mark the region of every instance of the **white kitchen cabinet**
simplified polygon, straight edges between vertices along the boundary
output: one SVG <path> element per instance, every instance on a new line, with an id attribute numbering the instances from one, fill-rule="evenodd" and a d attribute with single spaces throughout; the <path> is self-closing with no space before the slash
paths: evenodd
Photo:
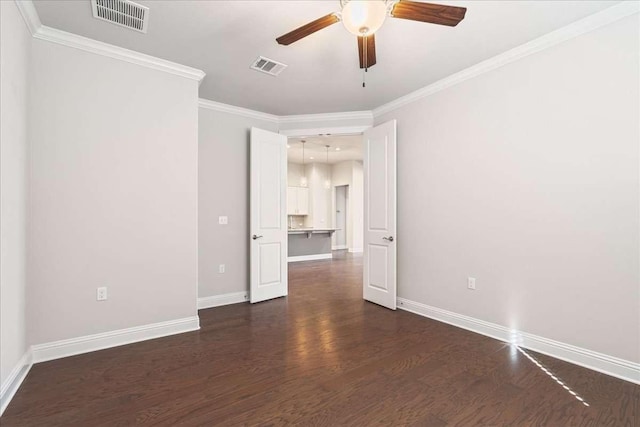
<path id="1" fill-rule="evenodd" d="M 295 215 L 297 210 L 297 187 L 287 187 L 287 215 Z"/>
<path id="2" fill-rule="evenodd" d="M 298 187 L 297 196 L 297 201 L 298 215 L 309 215 L 309 188 L 302 187 Z"/>
<path id="3" fill-rule="evenodd" d="M 287 187 L 287 215 L 308 215 L 309 211 L 309 189 L 304 187 Z"/>

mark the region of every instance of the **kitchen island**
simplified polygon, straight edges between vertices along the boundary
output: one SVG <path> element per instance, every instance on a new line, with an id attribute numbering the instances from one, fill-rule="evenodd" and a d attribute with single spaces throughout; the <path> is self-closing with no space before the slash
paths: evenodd
<path id="1" fill-rule="evenodd" d="M 332 259 L 331 242 L 331 238 L 336 229 L 334 228 L 290 228 L 288 231 L 288 262 L 308 261 L 313 260 L 328 259 Z"/>

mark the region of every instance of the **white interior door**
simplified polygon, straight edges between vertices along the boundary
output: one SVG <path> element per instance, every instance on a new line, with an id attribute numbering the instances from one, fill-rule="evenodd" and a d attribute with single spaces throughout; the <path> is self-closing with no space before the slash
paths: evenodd
<path id="1" fill-rule="evenodd" d="M 254 303 L 287 295 L 288 291 L 287 248 L 287 226 L 286 221 L 287 161 L 286 136 L 251 127 L 250 148 L 250 290 L 250 301 Z"/>
<path id="2" fill-rule="evenodd" d="M 397 286 L 396 279 L 396 166 L 396 121 L 392 120 L 364 132 L 364 226 L 363 295 L 364 299 L 394 310 L 396 309 Z"/>

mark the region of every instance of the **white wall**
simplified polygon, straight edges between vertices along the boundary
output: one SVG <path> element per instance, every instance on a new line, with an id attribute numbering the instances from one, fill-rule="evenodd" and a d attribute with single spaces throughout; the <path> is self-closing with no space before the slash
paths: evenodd
<path id="1" fill-rule="evenodd" d="M 32 221 L 30 241 L 30 278 L 28 316 L 29 340 L 35 344 L 159 322 L 195 316 L 197 295 L 198 85 L 196 81 L 41 40 L 33 40 L 33 73 L 30 108 L 31 120 L 31 181 Z M 107 285 L 109 300 L 96 302 L 96 289 Z"/>
<path id="2" fill-rule="evenodd" d="M 205 297 L 247 291 L 249 286 L 249 183 L 249 142 L 250 128 L 255 126 L 263 129 L 277 132 L 277 123 L 259 120 L 200 107 L 199 112 L 199 251 L 199 297 Z M 218 219 L 221 215 L 228 216 L 228 225 L 218 225 Z M 218 273 L 218 264 L 225 264 L 225 274 Z"/>
<path id="3" fill-rule="evenodd" d="M 331 226 L 331 189 L 326 187 L 326 181 L 331 178 L 331 169 L 330 165 L 319 163 L 305 164 L 305 173 L 308 181 L 309 193 L 309 214 L 305 219 L 305 226 L 311 228 L 327 228 Z"/>
<path id="4" fill-rule="evenodd" d="M 363 163 L 360 161 L 353 161 L 352 166 L 352 184 L 349 204 L 350 203 L 352 215 L 352 246 L 348 247 L 351 252 L 362 252 L 364 245 L 363 239 L 364 235 L 364 186 Z"/>
<path id="5" fill-rule="evenodd" d="M 27 257 L 28 179 L 28 101 L 31 36 L 14 2 L 0 2 L 0 233 L 1 239 L 0 260 L 0 382 L 3 391 L 8 385 L 7 380 L 14 369 L 20 369 L 19 361 L 27 350 L 26 327 L 26 296 L 27 278 L 26 263 Z"/>
<path id="6" fill-rule="evenodd" d="M 364 196 L 363 167 L 362 162 L 350 160 L 338 163 L 332 166 L 332 189 L 331 212 L 335 212 L 335 187 L 338 186 L 348 185 L 347 230 L 347 245 L 350 252 L 361 252 L 363 249 L 363 210 Z M 331 224 L 335 226 L 335 215 L 331 215 Z M 331 242 L 335 245 L 335 234 Z"/>
<path id="7" fill-rule="evenodd" d="M 335 187 L 340 186 L 348 186 L 347 194 L 347 198 L 346 239 L 347 248 L 353 248 L 353 218 L 352 214 L 353 208 L 351 205 L 353 198 L 351 193 L 353 184 L 353 172 L 352 161 L 346 161 L 337 163 L 332 166 L 332 198 L 331 202 L 334 213 L 336 209 L 335 202 Z M 332 237 L 332 245 L 336 246 L 336 237 L 334 233 Z M 332 226 L 335 227 L 335 215 L 332 215 Z"/>
<path id="8" fill-rule="evenodd" d="M 378 118 L 377 123 L 398 119 L 398 199 L 399 213 L 398 260 L 399 296 L 404 298 L 636 362 L 640 362 L 639 139 L 639 39 L 637 14 L 447 89 Z M 466 290 L 468 275 L 477 278 L 477 291 Z"/>

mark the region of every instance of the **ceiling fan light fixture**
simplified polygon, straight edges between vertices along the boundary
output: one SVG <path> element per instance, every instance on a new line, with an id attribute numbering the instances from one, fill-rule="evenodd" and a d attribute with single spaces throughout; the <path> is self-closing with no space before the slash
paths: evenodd
<path id="1" fill-rule="evenodd" d="M 351 33 L 357 36 L 368 36 L 374 34 L 383 24 L 387 15 L 387 6 L 385 0 L 349 0 L 344 3 L 341 14 L 343 23 L 346 29 Z"/>

